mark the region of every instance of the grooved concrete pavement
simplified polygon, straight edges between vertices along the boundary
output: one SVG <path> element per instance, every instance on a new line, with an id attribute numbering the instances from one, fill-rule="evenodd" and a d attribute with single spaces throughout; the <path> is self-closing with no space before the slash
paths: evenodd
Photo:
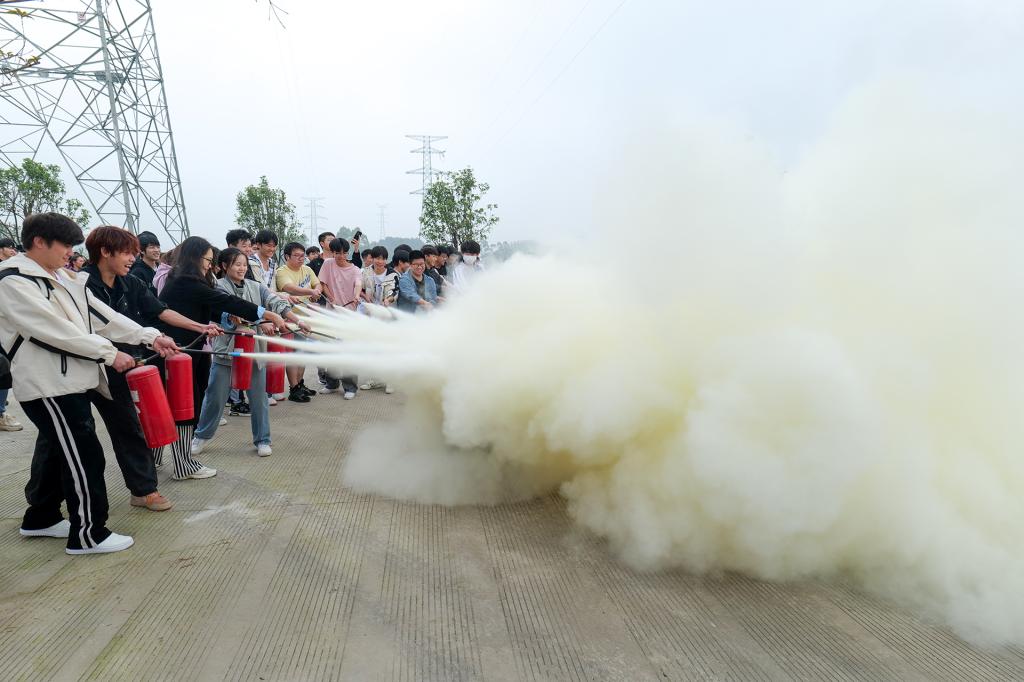
<path id="1" fill-rule="evenodd" d="M 982 651 L 900 609 L 842 586 L 819 583 L 774 585 L 739 576 L 699 577 L 682 573 L 638 574 L 615 562 L 600 541 L 572 527 L 560 497 L 492 508 L 423 506 L 355 493 L 342 485 L 339 474 L 352 434 L 362 426 L 397 414 L 403 398 L 371 390 L 345 402 L 338 395 L 318 396 L 307 406 L 284 403 L 271 409 L 275 454 L 262 460 L 250 450 L 247 418 L 231 418 L 201 459 L 221 472 L 214 479 L 176 483 L 161 469 L 161 490 L 177 504 L 172 512 L 156 513 L 132 509 L 111 452 L 107 467 L 112 529 L 135 535 L 136 547 L 115 555 L 71 558 L 63 553 L 63 541 L 17 536 L 34 432 L 0 433 L 0 680 L 969 680 L 1024 680 L 1024 654 L 1017 650 Z"/>

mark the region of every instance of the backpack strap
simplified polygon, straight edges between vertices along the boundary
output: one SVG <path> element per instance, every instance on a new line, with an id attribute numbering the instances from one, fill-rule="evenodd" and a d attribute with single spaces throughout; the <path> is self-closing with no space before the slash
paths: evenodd
<path id="1" fill-rule="evenodd" d="M 47 351 L 61 356 L 62 375 L 67 373 L 67 357 L 103 364 L 104 360 L 85 356 L 63 350 L 29 336 L 29 342 Z M 45 283 L 47 300 L 51 298 L 50 293 L 55 289 L 48 278 L 22 273 L 15 268 L 0 270 L 0 281 L 10 276 L 18 276 L 37 283 L 41 282 Z M 5 351 L 0 345 L 0 353 L 7 359 L 9 363 L 13 363 L 14 356 L 25 339 L 19 334 L 12 345 L 10 351 Z M 91 334 L 91 319 L 89 323 Z M 87 295 L 87 307 L 88 305 L 88 293 Z"/>

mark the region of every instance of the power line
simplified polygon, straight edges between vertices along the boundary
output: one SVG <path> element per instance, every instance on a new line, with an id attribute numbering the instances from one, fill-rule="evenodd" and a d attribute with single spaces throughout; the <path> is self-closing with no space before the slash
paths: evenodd
<path id="1" fill-rule="evenodd" d="M 580 7 L 573 19 L 565 26 L 559 35 L 537 63 L 525 80 L 521 82 L 512 95 L 505 99 L 498 112 L 483 130 L 488 131 L 500 121 L 508 113 L 510 106 L 518 97 L 539 72 L 541 68 L 562 42 L 584 13 L 588 7 L 592 4 L 593 0 L 586 0 Z"/>
<path id="2" fill-rule="evenodd" d="M 582 46 L 556 75 L 552 80 L 547 83 L 537 96 L 521 113 L 514 123 L 500 135 L 485 153 L 487 155 L 510 133 L 518 126 L 529 112 L 547 93 L 550 89 L 567 71 L 611 21 L 628 0 L 621 0 L 618 4 Z"/>

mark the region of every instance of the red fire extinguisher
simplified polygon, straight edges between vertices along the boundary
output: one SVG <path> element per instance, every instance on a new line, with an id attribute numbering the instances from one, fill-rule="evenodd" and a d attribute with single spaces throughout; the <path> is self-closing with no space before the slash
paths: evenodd
<path id="1" fill-rule="evenodd" d="M 285 363 L 266 363 L 266 392 L 272 395 L 276 393 L 285 393 Z M 265 344 L 267 353 L 287 353 L 290 349 L 269 341 Z"/>
<path id="2" fill-rule="evenodd" d="M 232 388 L 240 390 L 249 390 L 251 383 L 252 364 L 253 362 L 250 358 L 240 357 L 234 357 L 232 363 Z M 234 338 L 234 347 L 235 351 L 246 353 L 252 353 L 255 349 L 255 337 L 252 335 L 236 335 Z"/>
<path id="3" fill-rule="evenodd" d="M 190 420 L 194 417 L 193 394 L 192 361 L 190 356 L 184 353 L 179 353 L 165 360 L 167 387 L 167 394 L 171 415 L 175 421 L 185 421 Z"/>
<path id="4" fill-rule="evenodd" d="M 157 368 L 153 366 L 142 366 L 131 370 L 125 375 L 147 444 L 148 448 L 158 448 L 175 442 L 178 437 L 168 401 Z"/>

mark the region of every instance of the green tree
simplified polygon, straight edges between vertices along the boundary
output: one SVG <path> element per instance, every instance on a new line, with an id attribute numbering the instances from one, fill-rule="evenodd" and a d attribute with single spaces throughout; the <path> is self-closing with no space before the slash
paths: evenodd
<path id="1" fill-rule="evenodd" d="M 29 158 L 24 158 L 21 165 L 0 169 L 0 235 L 20 241 L 21 225 L 25 217 L 33 213 L 54 211 L 66 214 L 75 220 L 83 229 L 87 228 L 91 216 L 79 200 L 66 198 L 66 188 L 60 177 L 61 170 L 60 166 L 41 164 Z"/>
<path id="2" fill-rule="evenodd" d="M 254 233 L 266 229 L 273 230 L 278 237 L 279 248 L 292 241 L 304 242 L 305 235 L 301 231 L 301 223 L 297 222 L 295 206 L 288 201 L 284 191 L 270 186 L 266 176 L 261 176 L 259 184 L 246 186 L 236 197 L 236 224 Z"/>
<path id="3" fill-rule="evenodd" d="M 494 204 L 478 205 L 489 189 L 488 183 L 478 183 L 471 167 L 459 171 L 441 174 L 439 179 L 429 186 L 423 200 L 420 236 L 429 243 L 439 244 L 447 242 L 457 249 L 464 240 L 485 241 L 499 218 L 492 213 L 498 206 Z"/>

